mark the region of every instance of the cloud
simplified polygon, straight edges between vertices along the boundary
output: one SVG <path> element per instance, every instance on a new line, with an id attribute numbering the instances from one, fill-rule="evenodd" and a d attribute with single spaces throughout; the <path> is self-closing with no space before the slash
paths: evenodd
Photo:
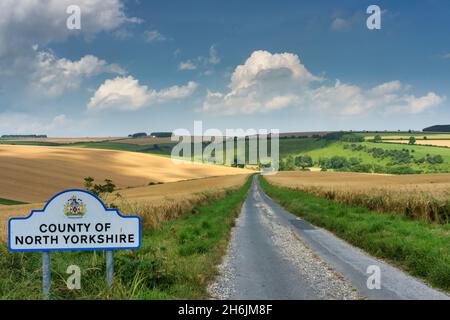
<path id="1" fill-rule="evenodd" d="M 300 61 L 298 56 L 290 53 L 272 54 L 266 51 L 254 51 L 243 65 L 237 66 L 231 76 L 231 81 L 229 85 L 230 91 L 225 94 L 216 92 L 214 93 L 209 92 L 203 104 L 203 111 L 211 111 L 228 114 L 263 112 L 287 106 L 287 101 L 292 102 L 301 100 L 299 95 L 306 87 L 306 85 L 312 82 L 318 82 L 322 79 L 315 76 L 310 73 Z M 299 99 L 291 99 L 294 95 Z M 280 98 L 284 96 L 289 98 Z"/>
<path id="2" fill-rule="evenodd" d="M 67 119 L 64 114 L 60 114 L 49 120 L 41 119 L 27 114 L 21 113 L 0 113 L 0 122 L 2 125 L 2 130 L 3 134 L 46 134 L 50 133 L 59 128 L 64 127 L 67 123 Z"/>
<path id="3" fill-rule="evenodd" d="M 193 70 L 200 69 L 201 74 L 208 76 L 214 73 L 214 66 L 221 62 L 218 52 L 215 45 L 211 45 L 208 52 L 208 56 L 199 56 L 196 58 L 181 62 L 178 67 L 178 70 L 182 71 L 185 70 Z M 181 54 L 181 50 L 177 49 L 175 52 L 176 57 Z"/>
<path id="4" fill-rule="evenodd" d="M 331 30 L 336 31 L 345 31 L 350 29 L 351 23 L 350 21 L 343 18 L 336 17 L 338 18 L 334 18 L 331 24 Z"/>
<path id="5" fill-rule="evenodd" d="M 266 102 L 265 106 L 268 110 L 272 110 L 281 109 L 290 105 L 292 105 L 298 102 L 298 97 L 294 95 L 286 95 L 282 96 L 276 96 Z"/>
<path id="6" fill-rule="evenodd" d="M 53 57 L 51 53 L 41 53 L 49 44 L 66 41 L 72 36 L 82 36 L 86 38 L 93 38 L 97 33 L 114 31 L 131 24 L 142 23 L 140 19 L 127 16 L 123 0 L 1 0 L 0 5 L 0 80 L 8 90 L 19 91 L 30 86 L 34 88 L 39 93 L 43 93 L 49 96 L 57 96 L 69 89 L 78 88 L 81 80 L 92 74 L 87 68 L 92 65 L 98 65 L 93 69 L 93 75 L 100 68 L 100 73 L 107 72 L 122 74 L 121 70 L 116 66 L 107 64 L 103 61 L 92 56 L 87 56 L 75 61 Z M 65 24 L 69 15 L 66 10 L 69 5 L 79 5 L 81 10 L 81 30 L 69 30 Z"/>
<path id="7" fill-rule="evenodd" d="M 165 41 L 168 39 L 158 31 L 157 30 L 153 30 L 151 31 L 145 31 L 144 34 L 146 42 L 152 43 L 157 42 Z"/>
<path id="8" fill-rule="evenodd" d="M 448 54 L 444 54 L 443 57 L 442 55 L 443 59 L 450 59 L 450 53 L 446 53 Z"/>
<path id="9" fill-rule="evenodd" d="M 410 87 L 403 84 L 397 80 L 384 83 L 368 89 L 336 80 L 331 86 L 324 78 L 313 75 L 301 62 L 297 55 L 290 53 L 279 53 L 275 54 L 265 51 L 254 51 L 243 65 L 237 66 L 231 76 L 228 92 L 208 92 L 203 102 L 203 111 L 224 114 L 251 114 L 261 112 L 269 112 L 290 107 L 300 108 L 312 113 L 321 114 L 325 113 L 340 116 L 349 116 L 360 115 L 368 112 L 377 111 L 384 113 L 393 112 L 419 113 L 440 105 L 446 98 L 430 91 L 426 96 L 417 97 L 409 93 Z"/>
<path id="10" fill-rule="evenodd" d="M 43 46 L 55 41 L 62 41 L 73 35 L 91 35 L 104 31 L 111 31 L 126 23 L 141 23 L 140 19 L 127 16 L 124 11 L 124 3 L 120 0 L 49 0 L 43 1 L 23 0 L 19 1 L 15 0 L 2 0 L 0 3 L 0 58 L 11 57 L 30 51 L 32 46 L 36 44 Z M 69 5 L 78 5 L 81 9 L 82 21 L 81 30 L 69 30 L 66 26 L 66 21 L 68 17 L 66 10 Z"/>
<path id="11" fill-rule="evenodd" d="M 114 79 L 106 80 L 98 89 L 90 100 L 88 107 L 89 110 L 104 110 L 111 109 L 125 111 L 134 111 L 144 107 L 159 103 L 164 103 L 173 100 L 182 99 L 191 96 L 197 88 L 198 84 L 192 81 L 184 86 L 173 86 L 158 91 L 149 88 L 145 85 L 141 85 L 138 80 L 134 79 L 131 75 L 127 77 L 117 77 Z"/>
<path id="12" fill-rule="evenodd" d="M 32 86 L 35 90 L 48 96 L 57 96 L 62 95 L 65 91 L 79 88 L 81 81 L 88 78 L 104 73 L 108 73 L 124 75 L 126 71 L 116 64 L 109 64 L 105 61 L 98 58 L 92 55 L 86 55 L 77 61 L 73 61 L 63 58 L 59 59 L 50 52 L 43 51 L 37 53 L 35 64 L 35 70 L 31 76 Z"/>
<path id="13" fill-rule="evenodd" d="M 400 81 L 396 80 L 396 81 L 387 82 L 377 86 L 372 89 L 371 90 L 372 93 L 376 95 L 384 95 L 393 93 L 403 89 L 404 87 Z"/>
<path id="14" fill-rule="evenodd" d="M 430 92 L 425 96 L 424 96 L 417 98 L 414 96 L 409 96 L 405 97 L 405 99 L 407 103 L 407 110 L 411 113 L 420 113 L 436 106 L 439 105 L 447 99 L 445 97 L 441 97 L 434 93 L 435 92 Z"/>
<path id="15" fill-rule="evenodd" d="M 182 62 L 180 63 L 178 67 L 179 70 L 182 71 L 189 70 L 193 70 L 197 69 L 197 65 L 192 62 L 191 60 L 186 60 L 188 61 Z"/>
<path id="16" fill-rule="evenodd" d="M 219 58 L 217 50 L 214 45 L 212 45 L 209 50 L 209 54 L 208 61 L 209 63 L 214 65 L 220 63 L 221 59 Z"/>
<path id="17" fill-rule="evenodd" d="M 330 29 L 335 32 L 345 32 L 351 30 L 351 29 L 359 26 L 364 27 L 366 26 L 365 20 L 368 19 L 366 15 L 359 11 L 345 17 L 343 17 L 343 13 L 337 12 L 333 15 L 332 20 L 330 25 Z M 382 11 L 383 16 L 388 13 L 386 10 Z"/>

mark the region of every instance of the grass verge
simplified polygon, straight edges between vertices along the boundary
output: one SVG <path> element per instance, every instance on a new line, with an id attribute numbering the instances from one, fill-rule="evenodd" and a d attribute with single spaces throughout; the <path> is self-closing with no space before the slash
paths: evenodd
<path id="1" fill-rule="evenodd" d="M 216 267 L 220 262 L 228 242 L 229 234 L 250 186 L 251 177 L 244 186 L 235 190 L 228 190 L 221 199 L 213 198 L 196 206 L 177 219 L 163 223 L 158 229 L 144 229 L 141 249 L 134 251 L 120 251 L 115 253 L 115 285 L 110 293 L 106 287 L 105 272 L 105 257 L 103 252 L 62 252 L 52 253 L 52 299 L 208 299 L 207 286 L 217 274 Z M 41 299 L 41 257 L 39 253 L 10 253 L 3 244 L 0 248 L 0 299 Z M 68 290 L 66 284 L 66 279 L 70 276 L 65 272 L 70 265 L 80 266 L 82 274 L 80 290 Z"/>
<path id="2" fill-rule="evenodd" d="M 439 225 L 435 224 L 429 224 L 423 221 L 413 221 L 405 217 L 397 216 L 390 213 L 373 212 L 365 208 L 340 204 L 317 196 L 286 188 L 275 187 L 269 183 L 264 178 L 260 178 L 262 187 L 267 194 L 289 211 L 301 217 L 315 225 L 329 230 L 341 238 L 379 258 L 385 259 L 407 271 L 412 275 L 423 279 L 432 285 L 450 293 L 450 224 Z"/>

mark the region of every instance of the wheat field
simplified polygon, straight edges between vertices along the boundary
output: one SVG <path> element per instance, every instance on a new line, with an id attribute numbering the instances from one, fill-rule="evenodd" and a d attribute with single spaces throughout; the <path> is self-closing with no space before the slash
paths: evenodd
<path id="1" fill-rule="evenodd" d="M 124 137 L 81 137 L 79 138 L 4 138 L 0 139 L 0 141 L 15 142 L 27 142 L 48 143 L 69 144 L 78 143 L 95 142 L 99 142 L 112 141 L 120 139 L 124 139 Z"/>
<path id="2" fill-rule="evenodd" d="M 427 145 L 443 147 L 450 147 L 450 140 L 416 140 L 415 144 L 418 145 Z M 407 140 L 390 140 L 385 142 L 389 142 L 392 143 L 398 143 L 407 144 L 410 142 Z"/>
<path id="3" fill-rule="evenodd" d="M 276 175 L 267 177 L 268 181 L 276 186 L 292 188 L 316 195 L 345 204 L 363 206 L 376 211 L 386 211 L 407 216 L 416 219 L 423 219 L 429 222 L 444 223 L 450 221 L 450 174 L 394 175 L 383 175 L 359 173 L 319 172 L 281 172 Z"/>
<path id="4" fill-rule="evenodd" d="M 43 202 L 62 190 L 83 187 L 83 178 L 90 176 L 101 182 L 105 179 L 111 179 L 120 188 L 145 186 L 151 183 L 162 183 L 216 176 L 223 176 L 252 172 L 248 170 L 227 167 L 189 163 L 175 164 L 171 159 L 148 154 L 129 152 L 124 151 L 59 147 L 27 146 L 14 146 L 0 145 L 0 198 L 8 199 L 30 203 Z"/>
<path id="5" fill-rule="evenodd" d="M 237 188 L 242 186 L 248 178 L 249 174 L 241 174 L 218 177 L 211 177 L 142 187 L 122 189 L 104 198 L 105 203 L 113 203 L 118 206 L 122 214 L 131 215 L 140 215 L 145 228 L 158 228 L 162 222 L 169 220 L 174 219 L 183 213 L 191 209 L 197 204 L 207 200 L 210 197 L 217 197 L 223 195 L 225 190 Z M 7 223 L 9 218 L 16 217 L 27 216 L 33 210 L 38 210 L 44 208 L 45 202 L 22 205 L 10 206 L 0 205 L 0 242 L 6 241 L 7 233 Z"/>

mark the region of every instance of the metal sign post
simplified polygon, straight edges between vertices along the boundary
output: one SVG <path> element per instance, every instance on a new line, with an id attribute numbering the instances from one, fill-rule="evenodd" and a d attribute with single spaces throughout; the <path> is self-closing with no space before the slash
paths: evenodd
<path id="1" fill-rule="evenodd" d="M 112 289 L 113 283 L 114 270 L 113 251 L 109 250 L 107 251 L 106 252 L 106 269 L 107 281 L 109 289 Z"/>
<path id="2" fill-rule="evenodd" d="M 43 283 L 43 292 L 44 298 L 48 300 L 50 299 L 51 279 L 51 257 L 49 252 L 43 252 L 42 255 L 42 271 L 43 275 L 42 279 Z"/>
<path id="3" fill-rule="evenodd" d="M 42 252 L 43 294 L 46 299 L 50 299 L 51 279 L 51 270 L 50 251 L 86 251 L 99 250 L 106 251 L 106 278 L 109 289 L 113 287 L 114 266 L 113 255 L 113 250 L 132 250 L 139 249 L 141 245 L 141 222 L 139 216 L 124 216 L 116 209 L 109 209 L 97 196 L 83 190 L 68 190 L 58 194 L 51 199 L 42 210 L 33 210 L 29 216 L 24 218 L 11 218 L 8 223 L 8 249 L 13 252 Z"/>

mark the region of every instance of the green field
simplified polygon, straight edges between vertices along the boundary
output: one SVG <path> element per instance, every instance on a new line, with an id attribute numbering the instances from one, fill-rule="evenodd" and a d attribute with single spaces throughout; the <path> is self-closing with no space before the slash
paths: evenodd
<path id="1" fill-rule="evenodd" d="M 341 238 L 379 258 L 386 259 L 413 275 L 422 278 L 434 286 L 450 292 L 450 224 L 439 225 L 435 224 L 429 224 L 423 221 L 414 221 L 406 217 L 389 213 L 374 212 L 361 207 L 344 205 L 316 196 L 290 189 L 274 187 L 261 177 L 261 185 L 266 193 L 289 211 L 301 217 L 315 225 L 329 230 Z"/>
<path id="2" fill-rule="evenodd" d="M 386 143 L 364 142 L 349 142 L 338 140 L 330 140 L 309 138 L 307 139 L 294 139 L 280 140 L 280 158 L 286 162 L 291 155 L 291 164 L 298 155 L 306 155 L 311 157 L 315 167 L 323 167 L 320 163 L 321 159 L 330 159 L 334 157 L 344 157 L 347 161 L 351 160 L 359 165 L 349 166 L 339 171 L 375 172 L 384 173 L 445 173 L 450 172 L 450 148 L 446 148 L 430 146 Z M 374 153 L 367 151 L 375 148 L 385 150 L 389 156 L 380 156 L 376 157 Z M 434 157 L 440 157 L 439 161 L 433 161 Z M 388 153 L 397 153 L 392 156 Z M 405 160 L 405 156 L 411 158 Z M 404 159 L 399 159 L 402 155 Z"/>
<path id="3" fill-rule="evenodd" d="M 229 191 L 220 198 L 210 197 L 206 203 L 197 205 L 190 211 L 186 212 L 178 219 L 164 223 L 161 228 L 154 230 L 143 230 L 142 247 L 135 251 L 119 251 L 115 253 L 115 281 L 113 290 L 109 292 L 106 285 L 105 274 L 105 257 L 103 252 L 52 252 L 52 299 L 208 299 L 207 286 L 217 274 L 216 267 L 220 262 L 228 243 L 229 234 L 249 189 L 252 177 L 250 177 L 246 184 L 238 190 Z M 10 253 L 5 245 L 0 245 L 0 299 L 41 299 L 41 255 L 37 253 Z M 82 269 L 81 290 L 69 290 L 65 282 L 68 277 L 66 271 L 69 265 L 77 265 Z"/>

